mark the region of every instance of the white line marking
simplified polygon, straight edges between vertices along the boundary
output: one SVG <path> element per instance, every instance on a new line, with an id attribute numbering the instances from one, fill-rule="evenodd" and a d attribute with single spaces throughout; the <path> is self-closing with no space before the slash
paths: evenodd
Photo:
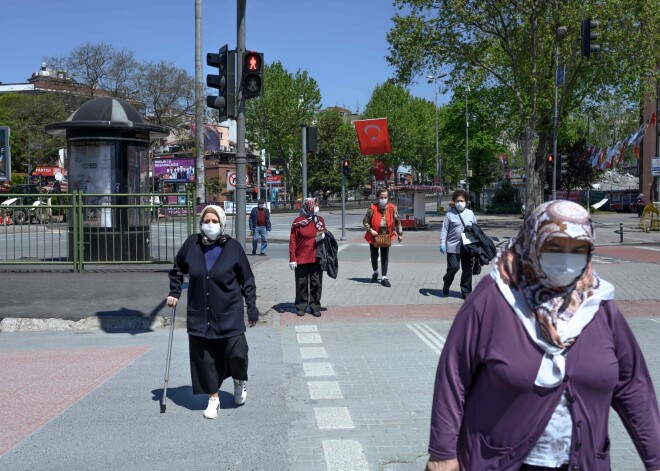
<path id="1" fill-rule="evenodd" d="M 339 245 L 338 252 L 340 252 L 349 246 L 351 244 L 345 243 L 347 244 L 344 244 L 340 246 Z"/>
<path id="2" fill-rule="evenodd" d="M 306 377 L 334 376 L 334 371 L 331 363 L 325 362 L 318 362 L 314 363 L 303 363 L 304 372 Z"/>
<path id="3" fill-rule="evenodd" d="M 316 344 L 323 343 L 320 334 L 316 333 L 297 333 L 297 339 L 299 344 Z"/>
<path id="4" fill-rule="evenodd" d="M 307 333 L 312 332 L 318 332 L 318 326 L 314 325 L 297 325 L 299 326 L 295 326 L 295 331 L 300 333 L 307 332 Z"/>
<path id="5" fill-rule="evenodd" d="M 427 334 L 432 337 L 436 338 L 440 345 L 444 347 L 446 340 L 443 336 L 426 324 L 418 324 L 419 327 L 425 329 Z"/>
<path id="6" fill-rule="evenodd" d="M 432 350 L 439 355 L 440 355 L 442 347 L 438 340 L 434 338 L 428 339 L 424 331 L 423 331 L 415 324 L 406 324 L 406 326 L 426 344 Z"/>
<path id="7" fill-rule="evenodd" d="M 339 386 L 339 383 L 335 381 L 311 381 L 307 383 L 311 400 L 328 399 L 342 399 L 344 398 Z"/>
<path id="8" fill-rule="evenodd" d="M 322 442 L 328 471 L 369 471 L 369 465 L 364 455 L 362 447 L 358 441 L 354 440 L 323 440 Z"/>
<path id="9" fill-rule="evenodd" d="M 660 319 L 652 318 L 653 319 L 648 319 L 653 322 L 660 323 Z"/>
<path id="10" fill-rule="evenodd" d="M 326 407 L 322 408 L 314 408 L 317 425 L 320 430 L 347 429 L 354 429 L 355 427 L 347 407 Z"/>
<path id="11" fill-rule="evenodd" d="M 321 358 L 328 358 L 327 352 L 324 347 L 301 347 L 300 350 L 302 360 Z"/>

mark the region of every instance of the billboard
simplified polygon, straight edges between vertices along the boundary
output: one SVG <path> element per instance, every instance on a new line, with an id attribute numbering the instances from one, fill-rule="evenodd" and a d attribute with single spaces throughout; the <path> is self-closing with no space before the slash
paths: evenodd
<path id="1" fill-rule="evenodd" d="M 11 176 L 11 169 L 10 146 L 10 128 L 6 126 L 0 126 L 0 181 L 6 181 L 10 180 Z"/>
<path id="2" fill-rule="evenodd" d="M 195 160 L 193 157 L 180 157 L 170 156 L 157 158 L 153 160 L 153 174 L 155 178 L 162 178 L 163 183 L 194 183 L 196 175 Z"/>

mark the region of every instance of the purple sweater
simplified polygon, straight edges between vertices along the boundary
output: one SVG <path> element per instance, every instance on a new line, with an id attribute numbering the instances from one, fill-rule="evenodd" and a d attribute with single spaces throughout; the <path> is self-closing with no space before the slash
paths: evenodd
<path id="1" fill-rule="evenodd" d="M 651 470 L 660 469 L 660 414 L 649 372 L 639 347 L 626 321 L 614 302 L 606 300 L 566 354 L 566 378 L 557 388 L 543 388 L 533 385 L 543 353 L 529 338 L 520 321 L 505 300 L 491 277 L 486 277 L 479 284 L 458 313 L 448 335 L 437 369 L 432 412 L 429 453 L 443 459 L 458 458 L 461 470 L 477 471 L 486 470 L 517 470 L 545 428 L 562 395 L 566 390 L 573 422 L 569 470 L 610 471 L 608 419 L 610 405 L 616 410 L 631 437 L 646 468 Z"/>

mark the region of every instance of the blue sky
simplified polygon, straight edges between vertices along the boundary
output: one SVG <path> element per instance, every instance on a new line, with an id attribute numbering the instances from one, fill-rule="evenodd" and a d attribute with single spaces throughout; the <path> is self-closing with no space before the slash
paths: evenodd
<path id="1" fill-rule="evenodd" d="M 264 52 L 266 62 L 280 61 L 290 73 L 302 68 L 319 83 L 323 107 L 338 105 L 354 111 L 363 110 L 375 86 L 393 75 L 393 69 L 385 62 L 389 47 L 385 37 L 392 25 L 394 10 L 390 0 L 247 0 L 246 43 L 248 49 Z M 44 57 L 65 55 L 84 43 L 108 43 L 117 48 L 129 48 L 134 52 L 137 60 L 157 62 L 168 59 L 194 76 L 195 1 L 115 0 L 104 2 L 84 0 L 29 0 L 13 1 L 5 0 L 2 6 L 3 27 L 0 36 L 0 83 L 22 83 L 38 69 Z M 233 49 L 236 44 L 236 0 L 202 0 L 202 19 L 203 61 L 207 52 L 214 52 L 226 42 Z M 423 78 L 409 88 L 413 95 L 434 101 L 434 87 Z M 204 64 L 204 74 L 214 72 Z M 439 103 L 447 101 L 440 94 Z"/>

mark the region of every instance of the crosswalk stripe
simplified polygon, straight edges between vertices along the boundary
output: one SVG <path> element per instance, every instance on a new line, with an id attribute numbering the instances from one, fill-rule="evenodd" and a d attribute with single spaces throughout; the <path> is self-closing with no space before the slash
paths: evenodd
<path id="1" fill-rule="evenodd" d="M 441 351 L 443 344 L 436 338 L 425 331 L 417 324 L 406 324 L 406 326 L 426 344 L 432 350 L 439 355 Z"/>
<path id="2" fill-rule="evenodd" d="M 660 319 L 652 318 L 648 320 L 655 322 L 656 323 L 660 323 Z"/>

